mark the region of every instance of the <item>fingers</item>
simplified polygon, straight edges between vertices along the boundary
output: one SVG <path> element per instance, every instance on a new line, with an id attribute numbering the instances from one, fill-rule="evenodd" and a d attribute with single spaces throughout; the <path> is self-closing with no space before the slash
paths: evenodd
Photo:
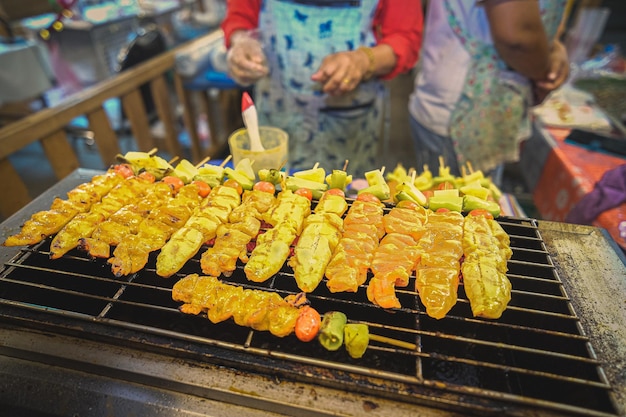
<path id="1" fill-rule="evenodd" d="M 344 94 L 355 89 L 362 80 L 365 73 L 361 68 L 358 61 L 358 56 L 356 56 L 354 51 L 348 51 L 330 55 L 325 58 L 316 73 L 312 75 L 311 79 L 320 83 L 323 92 L 332 95 L 339 95 Z"/>
<path id="2" fill-rule="evenodd" d="M 245 86 L 253 83 L 269 73 L 269 69 L 266 64 L 265 56 L 259 43 L 255 41 L 253 42 L 236 42 L 229 50 L 227 56 L 227 60 L 229 71 L 229 75 L 238 83 Z"/>

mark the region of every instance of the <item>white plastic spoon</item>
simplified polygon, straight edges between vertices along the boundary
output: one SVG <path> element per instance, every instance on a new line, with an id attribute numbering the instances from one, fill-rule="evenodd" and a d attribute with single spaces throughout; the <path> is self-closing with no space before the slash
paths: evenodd
<path id="1" fill-rule="evenodd" d="M 256 108 L 252 99 L 248 93 L 244 91 L 242 98 L 242 115 L 244 123 L 247 129 L 250 140 L 250 149 L 254 152 L 261 152 L 265 151 L 260 139 L 258 124 L 258 118 Z"/>

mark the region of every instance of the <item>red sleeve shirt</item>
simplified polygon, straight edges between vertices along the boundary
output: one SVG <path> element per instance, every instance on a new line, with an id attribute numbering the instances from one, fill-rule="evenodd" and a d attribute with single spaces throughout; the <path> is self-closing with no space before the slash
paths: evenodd
<path id="1" fill-rule="evenodd" d="M 396 65 L 392 71 L 381 78 L 390 79 L 401 73 L 411 70 L 417 61 L 422 40 L 423 18 L 421 0 L 407 0 L 400 2 L 396 0 L 380 0 L 372 24 L 373 30 L 379 44 L 383 43 L 388 45 L 393 49 L 397 60 Z M 226 45 L 230 47 L 230 35 L 237 30 L 248 30 L 256 28 L 258 24 L 259 14 L 262 0 L 228 0 L 226 17 L 221 26 L 224 32 Z"/>

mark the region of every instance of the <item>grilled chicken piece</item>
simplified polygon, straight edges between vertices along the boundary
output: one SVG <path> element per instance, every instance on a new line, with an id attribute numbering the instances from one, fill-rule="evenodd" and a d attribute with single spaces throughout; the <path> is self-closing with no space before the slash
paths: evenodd
<path id="1" fill-rule="evenodd" d="M 463 254 L 462 245 L 463 228 L 464 218 L 459 212 L 446 212 L 444 213 L 431 213 L 425 225 L 426 233 L 417 244 L 421 251 L 421 256 L 416 271 L 416 278 L 415 287 L 429 316 L 438 319 L 443 318 L 457 302 L 457 297 L 460 267 L 460 260 Z"/>
<path id="2" fill-rule="evenodd" d="M 144 267 L 148 260 L 150 252 L 157 250 L 163 246 L 174 232 L 184 225 L 191 215 L 193 211 L 203 199 L 199 196 L 197 187 L 194 183 L 183 186 L 172 200 L 150 212 L 147 218 L 141 222 L 137 235 L 130 235 L 124 238 L 116 247 L 111 258 L 107 262 L 111 264 L 113 273 L 118 277 L 137 272 Z"/>
<path id="3" fill-rule="evenodd" d="M 211 322 L 218 323 L 233 318 L 236 324 L 253 328 L 257 330 L 269 330 L 274 336 L 283 337 L 294 332 L 296 321 L 299 315 L 299 308 L 292 305 L 275 293 L 249 289 L 223 283 L 214 277 L 193 274 L 182 278 L 172 288 L 172 298 L 176 301 L 186 303 L 181 306 L 181 311 L 188 314 L 199 314 L 204 311 Z"/>
<path id="4" fill-rule="evenodd" d="M 399 233 L 412 236 L 415 240 L 419 240 L 425 231 L 423 224 L 426 223 L 429 210 L 419 206 L 414 208 L 404 208 L 396 207 L 389 211 L 383 218 L 383 222 L 386 233 Z"/>
<path id="5" fill-rule="evenodd" d="M 296 237 L 296 229 L 292 222 L 284 222 L 278 224 L 264 233 L 260 233 L 257 238 L 255 247 L 251 254 L 249 259 L 244 268 L 247 279 L 254 282 L 263 282 L 279 272 L 283 266 L 284 262 L 288 259 L 291 245 Z"/>
<path id="6" fill-rule="evenodd" d="M 299 289 L 308 293 L 315 290 L 323 278 L 326 267 L 330 261 L 332 254 L 340 239 L 343 221 L 336 213 L 316 213 L 309 216 L 305 221 L 305 225 L 294 249 L 294 256 L 290 259 L 289 264 L 294 269 L 294 276 Z"/>
<path id="7" fill-rule="evenodd" d="M 223 224 L 218 226 L 216 239 L 214 244 L 203 253 L 201 259 L 201 265 L 202 271 L 206 274 L 214 276 L 219 276 L 223 274 L 229 277 L 236 268 L 237 258 L 247 263 L 247 245 L 253 238 L 257 236 L 261 226 L 261 222 L 256 218 L 248 216 L 243 218 L 239 223 Z"/>
<path id="8" fill-rule="evenodd" d="M 370 281 L 367 290 L 368 299 L 373 303 L 385 308 L 400 307 L 399 301 L 395 295 L 395 288 L 407 286 L 411 275 L 420 259 L 421 251 L 417 244 L 417 240 L 423 236 L 425 232 L 423 224 L 427 217 L 427 211 L 423 208 L 418 206 L 413 208 L 395 207 L 382 218 L 387 234 L 382 238 L 371 262 L 371 269 L 374 275 Z"/>
<path id="9" fill-rule="evenodd" d="M 360 286 L 367 280 L 367 274 L 375 251 L 379 244 L 379 240 L 385 233 L 383 221 L 383 205 L 378 203 L 356 200 L 351 206 L 343 222 L 343 231 L 342 236 L 333 253 L 331 260 L 326 268 L 325 275 L 328 280 L 326 284 L 328 289 L 332 292 L 356 292 Z"/>
<path id="10" fill-rule="evenodd" d="M 217 186 L 212 189 L 204 202 L 186 223 L 185 226 L 176 231 L 162 248 L 157 258 L 156 271 L 159 276 L 170 277 L 181 269 L 187 261 L 193 257 L 204 243 L 216 237 L 216 233 L 218 226 L 226 221 L 231 211 L 241 203 L 241 197 L 235 188 L 224 186 Z"/>
<path id="11" fill-rule="evenodd" d="M 304 219 L 311 213 L 310 201 L 306 198 L 296 194 L 288 190 L 284 190 L 279 193 L 276 205 L 266 212 L 263 216 L 263 220 L 270 225 L 275 226 L 280 223 L 287 222 L 291 222 L 296 229 L 296 233 L 300 234 Z"/>
<path id="12" fill-rule="evenodd" d="M 474 316 L 492 319 L 500 318 L 506 308 L 511 297 L 511 284 L 506 275 L 507 267 L 506 263 L 513 253 L 508 245 L 508 239 L 503 236 L 507 234 L 495 220 L 482 216 L 469 215 L 465 218 L 463 244 L 464 260 L 462 265 L 463 283 Z"/>
<path id="13" fill-rule="evenodd" d="M 271 193 L 258 190 L 248 190 L 250 191 L 245 191 L 242 197 L 242 203 L 231 212 L 228 219 L 230 223 L 235 223 L 243 221 L 247 217 L 253 217 L 257 219 L 262 220 L 264 214 L 274 207 L 277 203 L 276 197 Z"/>
<path id="14" fill-rule="evenodd" d="M 67 193 L 68 199 L 64 200 L 57 198 L 52 203 L 50 210 L 35 213 L 25 223 L 18 234 L 8 237 L 4 243 L 5 246 L 18 246 L 35 244 L 58 232 L 73 218 L 79 213 L 84 213 L 114 187 L 123 181 L 123 177 L 111 171 L 101 175 L 94 176 L 90 182 L 81 184 Z"/>
<path id="15" fill-rule="evenodd" d="M 91 257 L 104 258 L 110 258 L 110 247 L 119 245 L 126 236 L 137 234 L 142 221 L 147 218 L 151 211 L 164 204 L 165 204 L 173 198 L 173 189 L 165 183 L 159 182 L 151 185 L 146 196 L 123 207 L 112 215 L 111 217 L 98 225 L 89 238 L 81 238 L 79 242 L 79 248 L 84 251 L 88 252 Z"/>
<path id="16" fill-rule="evenodd" d="M 348 208 L 344 196 L 336 195 L 329 193 L 324 193 L 318 202 L 312 215 L 308 216 L 304 222 L 304 226 L 294 250 L 294 256 L 290 259 L 289 264 L 294 270 L 294 276 L 299 289 L 307 293 L 314 291 L 322 280 L 327 266 L 331 259 L 333 252 L 341 237 L 343 222 L 342 216 Z"/>
<path id="17" fill-rule="evenodd" d="M 219 226 L 214 244 L 203 253 L 201 259 L 202 271 L 206 274 L 214 276 L 225 275 L 229 277 L 236 268 L 237 259 L 241 259 L 244 263 L 248 261 L 247 250 L 248 243 L 258 235 L 261 225 L 262 216 L 276 204 L 276 198 L 273 194 L 257 190 L 252 190 L 244 193 L 241 205 L 233 209 L 229 216 L 229 222 Z"/>
<path id="18" fill-rule="evenodd" d="M 138 197 L 142 197 L 151 184 L 149 181 L 139 177 L 130 177 L 117 185 L 105 196 L 99 202 L 94 204 L 88 212 L 79 214 L 72 219 L 67 225 L 63 227 L 52 240 L 50 250 L 50 258 L 55 260 L 59 258 L 79 244 L 79 239 L 90 237 L 95 228 L 122 207 Z"/>
<path id="19" fill-rule="evenodd" d="M 310 201 L 306 198 L 284 189 L 278 195 L 276 204 L 263 214 L 263 221 L 273 226 L 266 232 L 258 235 L 255 247 L 251 254 L 249 259 L 244 268 L 248 280 L 256 282 L 263 282 L 278 273 L 289 256 L 291 245 L 302 230 L 304 219 L 310 215 Z"/>

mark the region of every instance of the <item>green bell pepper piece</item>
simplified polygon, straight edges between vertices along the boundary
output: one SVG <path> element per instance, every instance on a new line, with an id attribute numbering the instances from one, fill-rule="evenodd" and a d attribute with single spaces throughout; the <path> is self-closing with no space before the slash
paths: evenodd
<path id="1" fill-rule="evenodd" d="M 335 351 L 339 349 L 343 343 L 344 339 L 344 328 L 347 323 L 347 317 L 343 312 L 335 311 L 325 313 L 319 331 L 318 339 L 321 345 L 326 349 L 330 351 Z"/>
<path id="2" fill-rule="evenodd" d="M 349 355 L 353 358 L 357 359 L 362 357 L 368 347 L 369 341 L 369 329 L 366 324 L 356 323 L 348 323 L 344 328 L 344 344 Z"/>
<path id="3" fill-rule="evenodd" d="M 484 200 L 475 196 L 471 195 L 465 195 L 463 198 L 463 212 L 469 212 L 475 209 L 484 209 L 490 212 L 494 217 L 498 217 L 501 212 L 501 208 L 499 204 L 493 201 Z"/>

